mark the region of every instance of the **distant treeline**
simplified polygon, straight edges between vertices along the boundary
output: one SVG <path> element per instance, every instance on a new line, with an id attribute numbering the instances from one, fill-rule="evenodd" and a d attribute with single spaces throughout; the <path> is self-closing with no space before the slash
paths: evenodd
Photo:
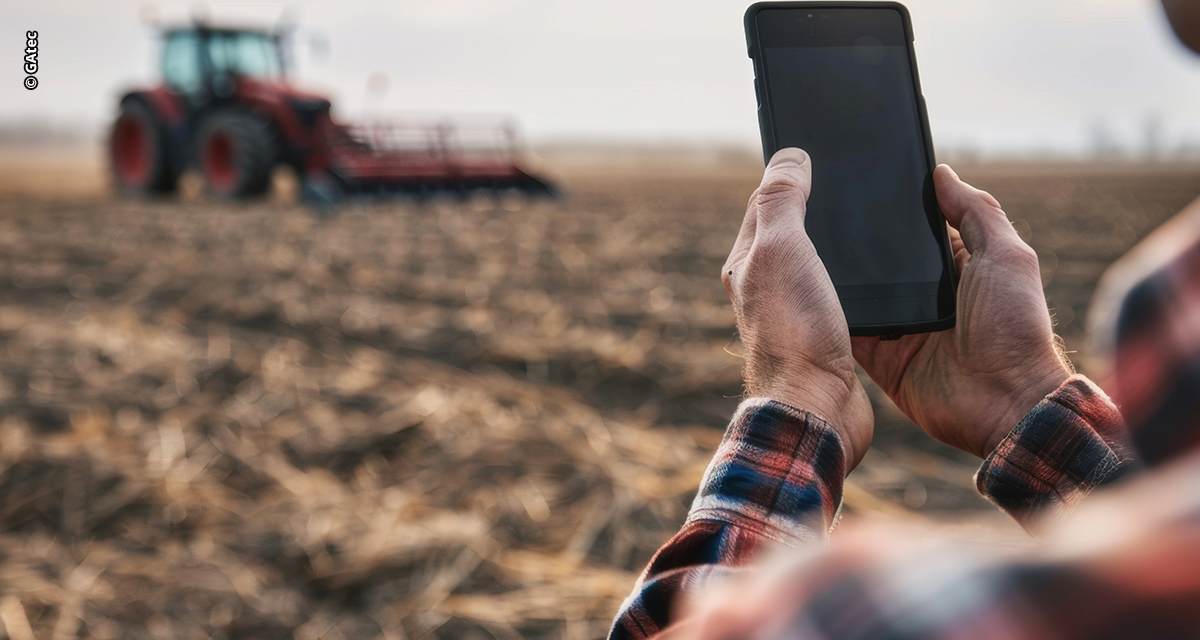
<path id="1" fill-rule="evenodd" d="M 75 146 L 91 144 L 97 142 L 103 134 L 101 127 L 82 124 L 62 124 L 39 120 L 11 120 L 9 121 L 0 121 L 0 146 Z"/>

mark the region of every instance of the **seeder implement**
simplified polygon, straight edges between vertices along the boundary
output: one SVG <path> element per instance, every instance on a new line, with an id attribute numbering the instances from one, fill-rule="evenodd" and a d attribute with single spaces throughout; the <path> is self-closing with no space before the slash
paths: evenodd
<path id="1" fill-rule="evenodd" d="M 489 126 L 479 124 L 469 125 L 444 120 L 437 122 L 371 122 L 353 126 L 335 127 L 331 142 L 329 173 L 344 195 L 403 195 L 423 198 L 439 194 L 449 194 L 464 197 L 474 192 L 515 192 L 531 196 L 555 196 L 557 192 L 554 186 L 522 169 L 515 128 L 511 123 Z"/>

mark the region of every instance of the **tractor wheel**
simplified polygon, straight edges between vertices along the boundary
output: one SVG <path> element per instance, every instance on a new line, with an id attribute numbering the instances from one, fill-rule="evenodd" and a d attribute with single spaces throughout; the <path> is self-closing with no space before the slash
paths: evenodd
<path id="1" fill-rule="evenodd" d="M 276 146 L 274 132 L 268 123 L 248 113 L 233 111 L 224 111 L 213 114 L 202 122 L 197 137 L 197 163 L 209 193 L 221 199 L 237 199 L 262 195 L 270 187 L 270 173 L 276 158 Z"/>
<path id="2" fill-rule="evenodd" d="M 110 139 L 110 161 L 115 184 L 120 193 L 135 195 L 147 195 L 173 192 L 177 186 L 178 174 L 171 166 L 163 132 L 149 109 L 142 102 L 128 101 L 122 107 L 121 112 L 114 125 Z"/>

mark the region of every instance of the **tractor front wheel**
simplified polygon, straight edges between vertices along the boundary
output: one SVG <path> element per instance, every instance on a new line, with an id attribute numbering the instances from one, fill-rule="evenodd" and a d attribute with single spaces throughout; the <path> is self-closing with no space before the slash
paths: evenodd
<path id="1" fill-rule="evenodd" d="M 210 194 L 222 199 L 237 199 L 262 195 L 270 187 L 270 173 L 276 157 L 274 134 L 269 124 L 248 113 L 227 111 L 217 113 L 204 120 L 197 135 L 197 164 L 202 174 L 206 188 Z"/>
<path id="2" fill-rule="evenodd" d="M 132 100 L 122 105 L 121 112 L 114 125 L 109 142 L 109 155 L 115 186 L 120 193 L 135 195 L 147 195 L 173 192 L 176 188 L 178 175 L 170 163 L 163 133 L 150 110 L 142 103 Z"/>

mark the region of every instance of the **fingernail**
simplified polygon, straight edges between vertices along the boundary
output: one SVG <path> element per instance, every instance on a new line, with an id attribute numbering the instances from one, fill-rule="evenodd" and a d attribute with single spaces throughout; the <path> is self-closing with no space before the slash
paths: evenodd
<path id="1" fill-rule="evenodd" d="M 778 151 L 774 154 L 768 163 L 767 168 L 787 163 L 794 163 L 799 165 L 803 165 L 811 159 L 804 150 L 796 148 L 786 148 Z"/>

